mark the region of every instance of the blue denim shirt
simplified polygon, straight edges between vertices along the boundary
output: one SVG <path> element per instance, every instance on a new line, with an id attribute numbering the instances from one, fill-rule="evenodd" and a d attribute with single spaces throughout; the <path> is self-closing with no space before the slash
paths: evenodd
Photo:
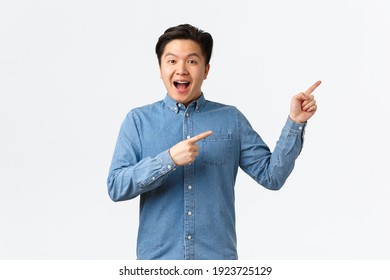
<path id="1" fill-rule="evenodd" d="M 304 128 L 305 124 L 295 123 L 288 118 L 273 153 L 254 130 L 241 112 L 234 107 L 205 100 L 203 93 L 200 98 L 187 106 L 178 104 L 167 95 L 163 101 L 131 110 L 125 119 L 120 130 L 108 176 L 108 192 L 113 201 L 129 200 L 140 195 L 140 211 L 137 247 L 137 259 L 238 259 L 237 253 L 235 221 L 235 196 L 234 189 L 238 166 L 261 185 L 272 190 L 277 190 L 282 187 L 294 167 L 294 163 L 302 148 Z M 174 145 L 183 140 L 212 129 L 212 135 L 198 142 L 199 154 L 194 163 L 186 166 L 176 166 L 170 157 L 168 150 Z"/>

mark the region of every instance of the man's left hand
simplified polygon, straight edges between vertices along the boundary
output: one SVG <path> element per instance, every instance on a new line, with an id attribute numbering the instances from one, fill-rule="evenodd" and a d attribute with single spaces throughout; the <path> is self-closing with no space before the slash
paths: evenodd
<path id="1" fill-rule="evenodd" d="M 299 123 L 303 123 L 310 119 L 315 113 L 317 109 L 317 105 L 313 95 L 312 94 L 315 89 L 321 84 L 321 81 L 318 81 L 315 83 L 304 92 L 302 92 L 294 96 L 291 101 L 290 112 L 290 118 L 295 122 Z"/>

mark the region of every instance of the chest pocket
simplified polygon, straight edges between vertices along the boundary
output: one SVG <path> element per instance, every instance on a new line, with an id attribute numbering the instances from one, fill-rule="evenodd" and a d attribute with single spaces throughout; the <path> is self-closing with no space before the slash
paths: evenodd
<path id="1" fill-rule="evenodd" d="M 203 144 L 203 154 L 202 158 L 204 163 L 214 165 L 222 165 L 227 163 L 231 161 L 232 157 L 232 149 L 231 132 L 227 133 L 214 133 L 208 137 L 204 139 Z"/>

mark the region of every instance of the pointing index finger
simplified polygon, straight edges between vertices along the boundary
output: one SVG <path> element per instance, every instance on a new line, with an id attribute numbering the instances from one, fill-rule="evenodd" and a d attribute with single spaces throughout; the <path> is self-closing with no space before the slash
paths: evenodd
<path id="1" fill-rule="evenodd" d="M 318 81 L 308 88 L 304 93 L 306 96 L 310 95 L 321 83 L 320 79 L 319 81 Z"/>
<path id="2" fill-rule="evenodd" d="M 201 133 L 189 139 L 190 142 L 195 143 L 209 136 L 214 132 L 211 131 L 208 131 Z"/>

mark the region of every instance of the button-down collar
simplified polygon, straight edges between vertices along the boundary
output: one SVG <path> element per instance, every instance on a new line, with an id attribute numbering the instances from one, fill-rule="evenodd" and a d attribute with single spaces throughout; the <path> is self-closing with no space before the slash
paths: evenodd
<path id="1" fill-rule="evenodd" d="M 174 100 L 167 94 L 165 98 L 164 97 L 164 102 L 168 109 L 175 113 L 177 113 L 181 110 L 183 110 L 185 111 L 186 109 L 184 105 L 180 103 L 178 103 Z M 206 102 L 206 100 L 203 93 L 202 93 L 200 97 L 196 100 L 192 102 L 189 106 L 194 106 L 196 111 L 197 112 L 198 112 L 202 109 Z"/>

